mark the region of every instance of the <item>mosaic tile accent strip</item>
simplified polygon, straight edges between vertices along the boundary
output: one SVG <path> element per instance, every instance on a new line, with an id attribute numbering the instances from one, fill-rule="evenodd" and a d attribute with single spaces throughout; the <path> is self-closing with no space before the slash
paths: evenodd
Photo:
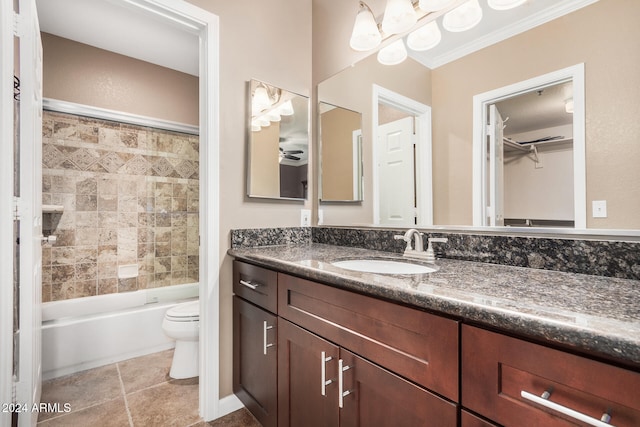
<path id="1" fill-rule="evenodd" d="M 43 302 L 194 282 L 198 281 L 199 253 L 198 240 L 199 148 L 197 136 L 55 112 L 45 111 L 43 118 L 43 204 L 63 205 L 63 213 L 51 213 L 43 215 L 43 230 L 58 237 L 54 247 L 43 247 Z M 118 279 L 118 265 L 137 264 L 139 273 L 137 278 Z"/>
<path id="2" fill-rule="evenodd" d="M 274 228 L 252 229 L 241 229 L 231 230 L 231 247 L 234 248 L 285 245 L 305 244 L 311 241 L 311 227 L 294 227 L 292 228 Z"/>
<path id="3" fill-rule="evenodd" d="M 438 257 L 453 259 L 567 272 L 640 280 L 640 242 L 568 239 L 516 236 L 507 236 L 449 233 L 425 233 L 424 239 L 431 237 L 447 237 L 449 242 L 433 247 Z M 404 250 L 404 242 L 392 239 L 398 231 L 390 230 L 313 227 L 312 232 L 313 243 L 319 243 L 400 253 Z"/>

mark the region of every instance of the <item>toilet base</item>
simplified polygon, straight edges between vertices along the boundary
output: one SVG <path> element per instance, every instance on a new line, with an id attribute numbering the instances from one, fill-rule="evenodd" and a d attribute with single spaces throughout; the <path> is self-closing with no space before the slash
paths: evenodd
<path id="1" fill-rule="evenodd" d="M 176 344 L 169 376 L 174 379 L 183 379 L 197 377 L 199 372 L 199 355 L 198 340 L 194 341 L 176 341 Z"/>

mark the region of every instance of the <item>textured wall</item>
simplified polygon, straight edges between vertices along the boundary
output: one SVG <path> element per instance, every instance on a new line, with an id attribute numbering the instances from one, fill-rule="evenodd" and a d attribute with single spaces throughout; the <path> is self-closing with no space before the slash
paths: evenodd
<path id="1" fill-rule="evenodd" d="M 198 136 L 184 134 L 60 113 L 45 112 L 43 120 L 43 204 L 64 205 L 64 212 L 44 214 L 44 234 L 58 237 L 55 245 L 43 247 L 43 301 L 52 301 L 194 282 L 198 282 L 198 193 L 199 187 Z M 118 265 L 138 264 L 139 277 L 118 279 Z"/>

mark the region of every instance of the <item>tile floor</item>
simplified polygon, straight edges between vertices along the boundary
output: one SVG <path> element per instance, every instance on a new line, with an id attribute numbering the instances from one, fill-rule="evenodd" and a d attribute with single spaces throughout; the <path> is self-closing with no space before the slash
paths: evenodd
<path id="1" fill-rule="evenodd" d="M 212 422 L 206 423 L 198 415 L 198 379 L 175 380 L 168 377 L 173 353 L 173 349 L 50 380 L 44 382 L 41 401 L 47 403 L 60 403 L 60 412 L 40 413 L 38 427 L 83 427 L 87 426 L 104 427 L 164 427 L 261 427 L 254 417 L 244 408 Z M 64 412 L 64 404 L 69 404 L 70 411 Z"/>

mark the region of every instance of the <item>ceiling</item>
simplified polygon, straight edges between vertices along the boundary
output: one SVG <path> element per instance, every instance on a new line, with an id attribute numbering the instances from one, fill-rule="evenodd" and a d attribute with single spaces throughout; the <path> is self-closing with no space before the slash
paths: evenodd
<path id="1" fill-rule="evenodd" d="M 150 18 L 150 14 L 124 0 L 36 0 L 39 19 L 42 31 L 120 54 L 193 75 L 198 75 L 198 37 L 165 19 Z M 452 33 L 442 30 L 443 38 L 439 45 L 426 52 L 409 52 L 410 56 L 430 68 L 435 68 L 470 53 L 597 1 L 593 0 L 529 0 L 522 6 L 506 11 L 496 11 L 488 7 L 485 0 L 479 0 L 483 10 L 483 19 L 474 29 L 460 33 Z M 380 21 L 384 11 L 386 0 L 368 0 L 367 3 Z M 441 17 L 436 20 L 441 23 Z"/>
<path id="2" fill-rule="evenodd" d="M 549 86 L 539 90 L 535 90 L 495 103 L 504 120 L 508 118 L 505 124 L 504 134 L 509 135 L 566 125 L 571 125 L 573 121 L 573 115 L 565 111 L 565 101 L 573 97 L 572 83 L 570 81 Z M 543 136 L 556 136 L 554 135 L 539 135 Z"/>
<path id="3" fill-rule="evenodd" d="M 36 0 L 37 8 L 41 31 L 165 67 L 196 76 L 199 69 L 199 40 L 197 34 L 189 32 L 167 19 L 153 18 L 151 14 L 125 1 L 103 0 Z"/>

